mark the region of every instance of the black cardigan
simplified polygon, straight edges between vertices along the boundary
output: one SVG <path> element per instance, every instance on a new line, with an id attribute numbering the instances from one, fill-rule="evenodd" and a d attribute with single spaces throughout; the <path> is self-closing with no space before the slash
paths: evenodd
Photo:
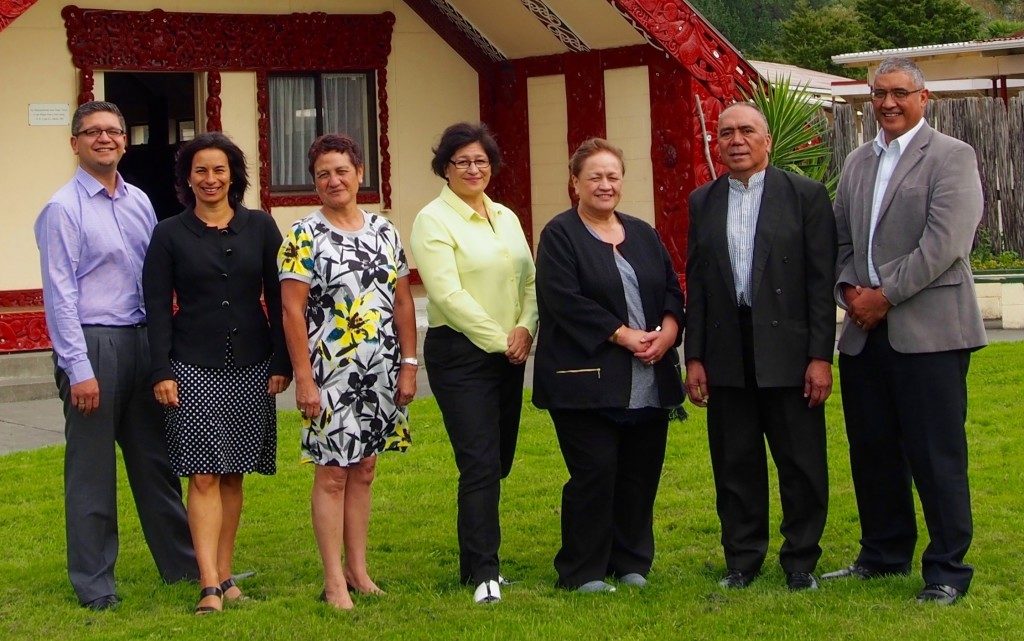
<path id="1" fill-rule="evenodd" d="M 208 226 L 190 208 L 157 224 L 145 259 L 143 279 L 152 367 L 152 382 L 174 379 L 170 358 L 199 367 L 220 368 L 225 366 L 226 345 L 229 333 L 235 366 L 249 366 L 272 356 L 269 373 L 290 376 L 291 369 L 283 333 L 280 290 L 276 259 L 282 236 L 274 220 L 266 213 L 239 205 L 227 227 L 221 231 Z M 173 294 L 177 296 L 178 312 L 172 316 Z M 266 303 L 266 312 L 261 303 L 261 293 Z"/>
<path id="2" fill-rule="evenodd" d="M 574 208 L 556 216 L 542 231 L 538 247 L 536 285 L 540 319 L 535 357 L 533 402 L 538 407 L 555 409 L 626 408 L 629 404 L 633 353 L 608 341 L 615 329 L 628 324 L 626 300 L 612 245 L 593 237 Z M 625 230 L 625 239 L 618 250 L 636 272 L 647 331 L 659 326 L 665 313 L 671 313 L 679 322 L 680 332 L 675 344 L 680 345 L 684 319 L 682 292 L 669 255 L 654 229 L 639 219 L 616 212 Z M 675 349 L 670 349 L 664 358 L 653 366 L 662 407 L 672 407 L 683 403 L 683 394 L 678 357 Z"/>

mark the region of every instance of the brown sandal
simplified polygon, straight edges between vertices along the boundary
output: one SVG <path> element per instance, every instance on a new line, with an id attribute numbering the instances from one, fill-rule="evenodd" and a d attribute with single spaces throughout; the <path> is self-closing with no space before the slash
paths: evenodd
<path id="1" fill-rule="evenodd" d="M 226 594 L 230 588 L 235 587 L 240 589 L 235 580 L 234 577 L 229 577 L 220 584 L 220 589 L 226 596 Z M 234 598 L 226 597 L 228 596 L 223 597 L 225 601 L 230 601 L 234 602 L 251 600 L 251 598 L 242 593 L 240 596 Z"/>
<path id="2" fill-rule="evenodd" d="M 222 608 L 223 606 L 223 591 L 220 587 L 214 586 L 203 587 L 200 593 L 199 602 L 202 602 L 203 599 L 211 596 L 215 596 L 222 599 Z M 200 606 L 197 601 L 197 606 L 195 607 L 194 614 L 199 615 L 205 615 L 221 611 L 222 610 L 211 606 Z"/>

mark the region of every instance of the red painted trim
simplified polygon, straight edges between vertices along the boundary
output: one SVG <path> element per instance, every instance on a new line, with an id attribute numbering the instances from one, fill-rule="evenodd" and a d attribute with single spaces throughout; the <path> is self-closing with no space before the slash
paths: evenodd
<path id="1" fill-rule="evenodd" d="M 206 125 L 206 130 L 212 132 L 218 132 L 223 131 L 221 116 L 221 112 L 222 102 L 220 97 L 222 85 L 220 71 L 209 71 L 207 75 L 207 98 L 205 108 L 207 118 Z"/>
<path id="2" fill-rule="evenodd" d="M 41 289 L 24 289 L 22 290 L 6 290 L 0 291 L 0 308 L 17 307 L 39 307 L 43 305 L 43 293 Z"/>
<path id="3" fill-rule="evenodd" d="M 567 147 L 571 155 L 586 139 L 593 137 L 606 137 L 606 111 L 604 77 L 600 52 L 568 53 L 564 55 L 565 90 L 567 105 Z M 578 203 L 578 199 L 572 187 L 570 178 L 567 189 L 569 197 L 574 206 Z"/>
<path id="4" fill-rule="evenodd" d="M 528 242 L 533 247 L 532 228 L 532 203 L 529 146 L 529 128 L 527 78 L 524 67 L 511 62 L 493 64 L 490 72 L 479 75 L 481 119 L 488 124 L 502 150 L 504 168 L 490 181 L 489 192 L 492 198 L 510 208 L 519 217 Z"/>
<path id="5" fill-rule="evenodd" d="M 404 0 L 405 4 L 410 8 L 429 26 L 468 64 L 481 75 L 486 74 L 493 63 L 481 49 L 467 36 L 461 31 L 439 10 L 428 0 Z"/>
<path id="6" fill-rule="evenodd" d="M 395 18 L 392 13 L 356 14 L 295 13 L 289 14 L 235 14 L 168 12 L 158 9 L 150 11 L 115 11 L 68 6 L 62 10 L 73 64 L 82 71 L 79 104 L 93 99 L 93 69 L 111 70 L 208 72 L 207 130 L 221 131 L 220 71 L 254 71 L 257 77 L 258 140 L 261 207 L 269 212 L 276 197 L 270 193 L 269 130 L 267 76 L 270 72 L 305 71 L 376 70 L 378 87 L 379 138 L 381 149 L 381 193 L 387 209 L 391 198 L 386 70 Z M 296 46 L 296 43 L 315 43 L 315 46 Z M 221 34 L 220 38 L 211 38 L 210 34 Z"/>
<path id="7" fill-rule="evenodd" d="M 37 0 L 0 0 L 0 33 L 16 19 L 35 4 Z"/>
<path id="8" fill-rule="evenodd" d="M 51 349 L 52 346 L 46 328 L 44 312 L 40 311 L 25 311 L 27 312 L 0 313 L 0 354 Z"/>

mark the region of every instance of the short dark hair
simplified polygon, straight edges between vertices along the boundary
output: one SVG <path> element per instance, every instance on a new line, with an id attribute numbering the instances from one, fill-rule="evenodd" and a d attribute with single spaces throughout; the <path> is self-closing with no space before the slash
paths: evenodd
<path id="1" fill-rule="evenodd" d="M 233 209 L 241 202 L 249 185 L 245 156 L 241 149 L 222 132 L 208 132 L 199 135 L 182 146 L 177 153 L 175 164 L 175 188 L 179 202 L 188 207 L 194 207 L 196 203 L 195 195 L 189 185 L 191 166 L 195 155 L 200 151 L 213 148 L 223 151 L 228 159 L 230 178 L 228 193 L 229 204 Z"/>
<path id="2" fill-rule="evenodd" d="M 465 146 L 476 142 L 480 143 L 488 157 L 491 166 L 492 174 L 496 174 L 502 166 L 502 156 L 497 143 L 487 126 L 481 123 L 460 122 L 447 127 L 442 134 L 437 147 L 433 149 L 434 156 L 431 162 L 431 167 L 434 173 L 442 178 L 446 178 L 445 171 L 450 160 L 457 150 Z"/>
<path id="3" fill-rule="evenodd" d="M 315 181 L 314 167 L 317 160 L 323 155 L 333 152 L 348 154 L 353 165 L 357 168 L 362 168 L 364 164 L 362 152 L 358 144 L 349 136 L 341 134 L 326 134 L 317 138 L 311 145 L 308 151 L 308 171 Z"/>
<path id="4" fill-rule="evenodd" d="M 586 160 L 590 157 L 600 152 L 606 151 L 614 155 L 619 161 L 622 168 L 623 175 L 625 175 L 625 169 L 624 156 L 622 150 L 608 141 L 602 138 L 593 137 L 584 141 L 573 154 L 569 162 L 569 168 L 571 176 L 578 177 Z"/>
<path id="5" fill-rule="evenodd" d="M 126 125 L 125 120 L 120 110 L 114 103 L 103 101 L 90 101 L 79 106 L 74 113 L 71 124 L 71 128 L 73 135 L 78 135 L 84 118 L 89 115 L 100 112 L 108 112 L 117 116 L 120 122 L 121 129 L 126 129 Z"/>

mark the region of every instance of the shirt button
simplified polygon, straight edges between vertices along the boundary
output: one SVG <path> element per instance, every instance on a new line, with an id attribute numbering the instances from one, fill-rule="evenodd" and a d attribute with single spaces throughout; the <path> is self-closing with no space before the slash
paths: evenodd
<path id="1" fill-rule="evenodd" d="M 237 335 L 239 332 L 239 328 L 235 327 L 236 328 L 232 328 L 231 332 L 233 335 Z"/>
<path id="2" fill-rule="evenodd" d="M 222 301 L 221 305 L 226 308 L 230 306 L 230 302 L 228 300 L 224 300 L 225 301 Z"/>
<path id="3" fill-rule="evenodd" d="M 220 234 L 224 236 L 228 235 L 229 231 L 227 228 L 225 228 L 220 230 Z"/>
<path id="4" fill-rule="evenodd" d="M 775 290 L 775 294 L 777 295 L 781 295 L 782 294 L 782 290 L 783 289 L 779 288 Z"/>
<path id="5" fill-rule="evenodd" d="M 779 321 L 775 320 L 774 319 L 771 323 L 772 328 L 773 327 L 777 327 L 779 325 Z"/>
<path id="6" fill-rule="evenodd" d="M 224 250 L 224 254 L 227 256 L 231 256 L 233 253 L 233 249 L 231 248 L 227 248 Z"/>
<path id="7" fill-rule="evenodd" d="M 221 279 L 227 280 L 226 279 L 228 278 L 228 274 L 226 273 L 221 273 L 220 275 Z"/>

